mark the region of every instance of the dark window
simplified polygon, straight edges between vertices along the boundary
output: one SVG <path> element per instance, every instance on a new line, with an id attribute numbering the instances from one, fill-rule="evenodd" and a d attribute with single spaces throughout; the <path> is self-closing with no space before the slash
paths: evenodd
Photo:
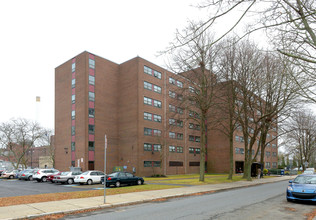
<path id="1" fill-rule="evenodd" d="M 94 161 L 89 161 L 88 164 L 88 169 L 90 170 L 94 170 Z"/>
<path id="2" fill-rule="evenodd" d="M 152 162 L 150 161 L 144 161 L 144 167 L 152 167 Z"/>
<path id="3" fill-rule="evenodd" d="M 189 166 L 200 166 L 200 162 L 189 162 Z"/>
<path id="4" fill-rule="evenodd" d="M 89 149 L 90 152 L 90 150 L 93 151 L 95 146 L 94 144 L 94 141 L 89 141 L 88 145 Z"/>
<path id="5" fill-rule="evenodd" d="M 89 117 L 94 118 L 95 114 L 95 109 L 93 108 L 89 108 Z"/>
<path id="6" fill-rule="evenodd" d="M 90 134 L 93 134 L 95 130 L 95 126 L 93 125 L 87 125 L 89 126 L 89 130 L 88 128 Z"/>
<path id="7" fill-rule="evenodd" d="M 169 166 L 172 167 L 176 167 L 174 166 L 178 167 L 182 167 L 183 166 L 183 162 L 181 161 L 169 161 Z"/>
<path id="8" fill-rule="evenodd" d="M 74 167 L 75 167 L 75 161 L 71 161 L 71 166 Z"/>

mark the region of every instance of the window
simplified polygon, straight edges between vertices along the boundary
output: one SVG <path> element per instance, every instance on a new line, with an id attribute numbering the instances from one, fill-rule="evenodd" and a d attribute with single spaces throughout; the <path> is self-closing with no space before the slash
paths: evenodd
<path id="1" fill-rule="evenodd" d="M 148 128 L 144 128 L 144 135 L 149 136 L 153 135 L 152 134 L 152 129 Z"/>
<path id="2" fill-rule="evenodd" d="M 144 97 L 144 104 L 151 105 L 152 105 L 152 99 L 147 97 Z"/>
<path id="3" fill-rule="evenodd" d="M 170 77 L 169 79 L 169 83 L 175 85 L 176 83 L 175 79 L 174 79 Z"/>
<path id="4" fill-rule="evenodd" d="M 91 59 L 89 59 L 89 67 L 93 69 L 95 68 L 95 61 Z"/>
<path id="5" fill-rule="evenodd" d="M 174 98 L 176 98 L 176 93 L 172 91 L 169 91 L 169 97 Z"/>
<path id="6" fill-rule="evenodd" d="M 179 140 L 183 140 L 183 134 L 181 133 L 177 133 L 177 139 Z"/>
<path id="7" fill-rule="evenodd" d="M 200 148 L 195 148 L 195 152 L 196 154 L 200 154 Z"/>
<path id="8" fill-rule="evenodd" d="M 266 157 L 270 157 L 270 154 L 272 154 L 268 151 L 266 151 Z"/>
<path id="9" fill-rule="evenodd" d="M 194 117 L 194 111 L 189 111 L 189 115 L 190 117 Z"/>
<path id="10" fill-rule="evenodd" d="M 276 148 L 276 144 L 272 144 L 272 148 Z"/>
<path id="11" fill-rule="evenodd" d="M 195 139 L 193 135 L 189 135 L 189 141 L 194 141 Z"/>
<path id="12" fill-rule="evenodd" d="M 194 148 L 193 147 L 189 147 L 189 153 L 194 154 Z"/>
<path id="13" fill-rule="evenodd" d="M 240 138 L 239 136 L 240 142 L 244 142 L 244 138 L 240 136 Z"/>
<path id="14" fill-rule="evenodd" d="M 76 72 L 75 71 L 76 64 L 74 63 L 72 63 L 72 72 Z"/>
<path id="15" fill-rule="evenodd" d="M 95 109 L 93 108 L 89 108 L 88 112 L 89 110 L 89 117 L 94 118 L 95 114 Z"/>
<path id="16" fill-rule="evenodd" d="M 94 125 L 90 125 L 89 123 L 88 128 L 88 130 L 90 134 L 93 134 L 95 130 L 95 126 Z"/>
<path id="17" fill-rule="evenodd" d="M 71 135 L 75 135 L 75 127 L 73 125 L 71 128 Z"/>
<path id="18" fill-rule="evenodd" d="M 161 130 L 155 129 L 153 131 L 153 135 L 156 136 L 161 136 Z"/>
<path id="19" fill-rule="evenodd" d="M 89 84 L 94 85 L 95 85 L 95 77 L 90 75 L 89 76 Z"/>
<path id="20" fill-rule="evenodd" d="M 144 143 L 144 151 L 152 151 L 152 145 L 147 143 Z"/>
<path id="21" fill-rule="evenodd" d="M 174 112 L 175 112 L 176 107 L 170 104 L 169 105 L 169 111 Z"/>
<path id="22" fill-rule="evenodd" d="M 183 162 L 181 161 L 169 161 L 169 167 L 183 167 Z"/>
<path id="23" fill-rule="evenodd" d="M 159 161 L 154 161 L 153 165 L 155 166 L 153 167 L 160 167 L 161 166 L 161 162 Z"/>
<path id="24" fill-rule="evenodd" d="M 72 114 L 72 119 L 75 119 L 75 111 L 73 109 Z"/>
<path id="25" fill-rule="evenodd" d="M 161 87 L 154 85 L 154 92 L 159 93 L 161 93 L 162 90 Z"/>
<path id="26" fill-rule="evenodd" d="M 161 73 L 157 71 L 154 71 L 154 77 L 159 78 L 157 79 L 161 79 Z"/>
<path id="27" fill-rule="evenodd" d="M 150 113 L 144 112 L 144 119 L 147 120 L 152 121 L 152 114 Z"/>
<path id="28" fill-rule="evenodd" d="M 89 151 L 90 150 L 94 150 L 94 141 L 89 141 L 88 146 Z"/>
<path id="29" fill-rule="evenodd" d="M 194 91 L 195 91 L 193 87 L 189 86 L 189 91 L 190 93 L 194 93 Z"/>
<path id="30" fill-rule="evenodd" d="M 169 125 L 176 125 L 176 120 L 174 119 L 169 119 Z"/>
<path id="31" fill-rule="evenodd" d="M 270 168 L 270 162 L 266 162 L 265 164 L 265 168 Z"/>
<path id="32" fill-rule="evenodd" d="M 183 147 L 179 146 L 177 146 L 177 153 L 183 153 Z"/>
<path id="33" fill-rule="evenodd" d="M 161 101 L 155 100 L 154 101 L 154 106 L 158 108 L 161 108 L 162 104 L 161 106 Z"/>
<path id="34" fill-rule="evenodd" d="M 75 95 L 72 95 L 72 103 L 75 103 Z"/>
<path id="35" fill-rule="evenodd" d="M 193 129 L 194 128 L 194 124 L 193 123 L 189 123 L 189 129 Z"/>
<path id="36" fill-rule="evenodd" d="M 183 88 L 183 83 L 179 81 L 177 81 L 177 86 L 181 88 Z"/>
<path id="37" fill-rule="evenodd" d="M 71 151 L 75 151 L 75 142 L 71 142 Z"/>
<path id="38" fill-rule="evenodd" d="M 161 116 L 159 115 L 154 115 L 154 121 L 157 122 L 161 122 L 162 120 Z"/>
<path id="39" fill-rule="evenodd" d="M 200 137 L 199 136 L 195 136 L 195 142 L 200 142 Z"/>
<path id="40" fill-rule="evenodd" d="M 152 69 L 146 66 L 144 66 L 144 73 L 149 74 L 147 75 L 152 75 Z"/>
<path id="41" fill-rule="evenodd" d="M 145 81 L 144 82 L 144 88 L 150 90 L 152 90 L 152 84 Z"/>
<path id="42" fill-rule="evenodd" d="M 176 137 L 176 136 L 175 132 L 169 132 L 169 138 L 175 139 Z"/>
<path id="43" fill-rule="evenodd" d="M 176 147 L 174 146 L 169 146 L 169 152 L 175 152 L 176 151 Z"/>
<path id="44" fill-rule="evenodd" d="M 200 166 L 200 162 L 189 162 L 189 166 Z"/>
<path id="45" fill-rule="evenodd" d="M 74 79 L 72 79 L 72 88 L 76 87 L 75 86 L 76 80 Z"/>
<path id="46" fill-rule="evenodd" d="M 152 162 L 150 161 L 144 161 L 144 167 L 152 167 Z"/>
<path id="47" fill-rule="evenodd" d="M 276 152 L 272 152 L 272 156 L 275 157 L 277 156 L 277 153 Z"/>
<path id="48" fill-rule="evenodd" d="M 179 114 L 183 114 L 183 108 L 178 107 L 177 110 L 177 111 Z"/>
<path id="49" fill-rule="evenodd" d="M 272 162 L 272 168 L 277 168 L 277 163 L 276 162 Z"/>
<path id="50" fill-rule="evenodd" d="M 200 125 L 196 124 L 195 126 L 195 130 L 199 130 L 198 131 L 200 130 Z"/>
<path id="51" fill-rule="evenodd" d="M 89 101 L 95 101 L 95 94 L 93 92 L 89 92 Z"/>
<path id="52" fill-rule="evenodd" d="M 159 144 L 154 144 L 154 151 L 158 151 L 156 152 L 161 151 L 161 145 Z"/>
<path id="53" fill-rule="evenodd" d="M 181 120 L 177 120 L 177 126 L 179 127 L 183 127 L 183 121 Z"/>

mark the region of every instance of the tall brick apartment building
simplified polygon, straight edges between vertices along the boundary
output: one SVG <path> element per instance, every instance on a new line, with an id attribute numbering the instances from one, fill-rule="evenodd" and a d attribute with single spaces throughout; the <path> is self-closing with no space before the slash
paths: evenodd
<path id="1" fill-rule="evenodd" d="M 182 98 L 176 94 L 177 89 L 185 86 L 185 80 L 162 68 L 139 57 L 134 58 L 121 64 L 117 64 L 88 52 L 83 52 L 55 69 L 55 160 L 56 168 L 62 170 L 68 170 L 70 166 L 79 166 L 84 170 L 93 169 L 104 170 L 104 156 L 105 134 L 107 138 L 107 172 L 111 172 L 115 167 L 119 166 L 128 171 L 144 176 L 155 174 L 176 174 L 195 173 L 199 172 L 200 150 L 200 135 L 199 126 L 193 122 L 180 119 L 191 113 L 177 105 L 177 100 Z M 227 139 L 223 134 L 213 132 L 208 134 L 207 159 L 207 172 L 229 172 L 229 144 Z M 244 156 L 242 150 L 242 143 L 236 131 L 236 142 L 235 163 L 236 169 L 243 166 Z M 276 143 L 266 150 L 271 154 L 266 157 L 266 167 L 277 167 L 277 148 Z"/>

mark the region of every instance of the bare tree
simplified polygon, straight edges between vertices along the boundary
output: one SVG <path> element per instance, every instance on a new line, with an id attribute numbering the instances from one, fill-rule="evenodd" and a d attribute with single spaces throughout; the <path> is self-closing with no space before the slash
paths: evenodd
<path id="1" fill-rule="evenodd" d="M 49 156 L 50 159 L 53 165 L 54 168 L 55 166 L 55 147 L 53 141 L 53 136 L 54 134 L 52 129 L 43 129 L 43 134 L 44 134 L 40 139 L 40 144 L 46 148 L 46 155 Z"/>
<path id="2" fill-rule="evenodd" d="M 12 163 L 15 168 L 18 168 L 20 164 L 27 168 L 28 158 L 26 157 L 26 153 L 37 144 L 39 140 L 44 136 L 44 130 L 40 127 L 38 123 L 29 121 L 25 119 L 14 119 L 9 122 L 0 124 L 0 136 L 1 156 L 2 156 Z"/>
<path id="3" fill-rule="evenodd" d="M 310 163 L 312 155 L 316 152 L 316 116 L 309 111 L 305 110 L 301 110 L 294 113 L 288 127 L 290 131 L 287 137 L 287 147 L 289 151 L 298 156 L 299 162 L 305 171 L 305 162 Z"/>
<path id="4" fill-rule="evenodd" d="M 169 69 L 185 78 L 187 86 L 178 89 L 178 98 L 181 97 L 179 105 L 189 113 L 186 119 L 192 122 L 197 123 L 200 129 L 200 140 L 195 140 L 200 142 L 200 181 L 204 181 L 206 148 L 207 140 L 207 126 L 213 104 L 214 91 L 217 81 L 216 76 L 212 73 L 213 63 L 218 51 L 214 51 L 210 45 L 212 45 L 212 40 L 210 36 L 207 32 L 201 33 L 197 30 L 197 24 L 191 23 L 182 33 L 177 33 L 175 41 L 170 47 L 169 52 L 171 63 L 170 61 Z M 193 34 L 192 41 L 182 47 L 175 46 L 188 40 L 185 36 L 190 36 L 189 32 Z"/>

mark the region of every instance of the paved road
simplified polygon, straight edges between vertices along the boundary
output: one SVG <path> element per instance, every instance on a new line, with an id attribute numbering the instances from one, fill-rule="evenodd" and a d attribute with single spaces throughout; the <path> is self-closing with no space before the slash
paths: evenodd
<path id="1" fill-rule="evenodd" d="M 312 204 L 288 203 L 285 198 L 285 190 L 287 186 L 287 181 L 274 183 L 226 191 L 200 196 L 188 197 L 159 202 L 148 203 L 132 206 L 121 207 L 110 209 L 106 209 L 94 212 L 71 216 L 68 216 L 64 219 L 135 219 L 139 220 L 144 219 L 155 219 L 159 220 L 176 219 L 190 219 L 194 220 L 207 219 L 267 219 L 305 219 L 304 214 L 311 212 L 316 206 Z"/>

